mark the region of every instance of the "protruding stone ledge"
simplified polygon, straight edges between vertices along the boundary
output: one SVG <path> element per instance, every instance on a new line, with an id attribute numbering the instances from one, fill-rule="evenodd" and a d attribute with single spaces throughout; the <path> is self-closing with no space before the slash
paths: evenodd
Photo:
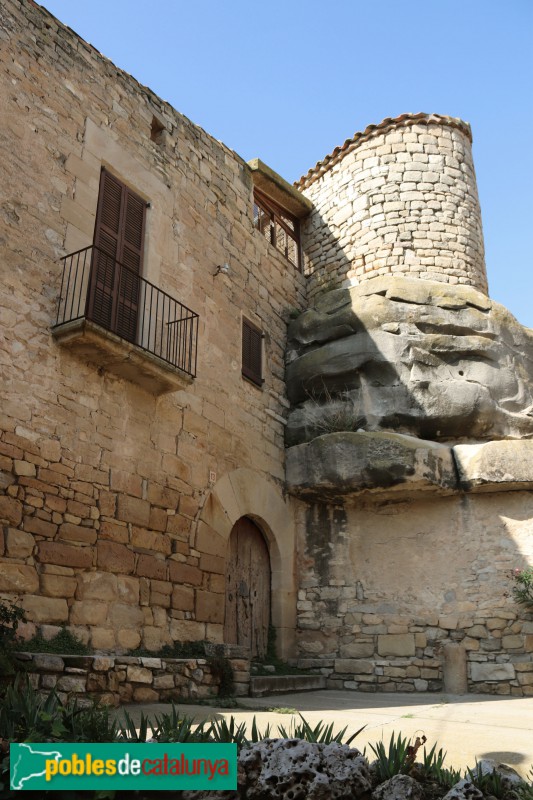
<path id="1" fill-rule="evenodd" d="M 323 435 L 308 443 L 292 447 L 287 450 L 287 482 L 289 491 L 294 495 L 322 500 L 355 495 L 363 491 L 392 492 L 395 496 L 402 492 L 428 491 L 446 493 L 456 490 L 457 482 L 451 449 L 447 446 L 406 435 L 383 432 L 342 432 Z"/>
<path id="2" fill-rule="evenodd" d="M 459 475 L 460 487 L 464 490 L 472 492 L 481 492 L 531 490 L 533 486 L 533 440 L 505 440 L 476 444 L 456 445 L 453 449 Z"/>

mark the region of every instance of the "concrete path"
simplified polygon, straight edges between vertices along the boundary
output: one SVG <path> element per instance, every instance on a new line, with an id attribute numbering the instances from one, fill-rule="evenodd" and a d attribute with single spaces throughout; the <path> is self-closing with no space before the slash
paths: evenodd
<path id="1" fill-rule="evenodd" d="M 180 712 L 194 717 L 198 721 L 208 718 L 234 716 L 238 722 L 245 721 L 249 727 L 255 714 L 260 731 L 271 723 L 271 736 L 275 736 L 278 723 L 288 727 L 294 717 L 287 713 L 277 713 L 266 709 L 297 709 L 313 727 L 320 721 L 335 723 L 335 731 L 348 725 L 347 736 L 366 724 L 366 728 L 352 744 L 362 750 L 368 744 L 384 739 L 387 744 L 393 731 L 408 736 L 426 734 L 428 749 L 436 742 L 447 754 L 445 765 L 461 769 L 474 765 L 476 759 L 489 758 L 501 761 L 513 767 L 526 778 L 533 765 L 533 698 L 511 698 L 482 695 L 457 696 L 440 694 L 370 694 L 354 692 L 323 690 L 314 692 L 286 694 L 262 698 L 239 698 L 240 707 L 235 709 L 221 709 L 205 706 L 178 704 Z M 138 720 L 142 711 L 150 717 L 168 710 L 169 706 L 162 704 L 127 706 L 134 719 Z M 372 753 L 367 746 L 367 755 L 372 758 Z"/>

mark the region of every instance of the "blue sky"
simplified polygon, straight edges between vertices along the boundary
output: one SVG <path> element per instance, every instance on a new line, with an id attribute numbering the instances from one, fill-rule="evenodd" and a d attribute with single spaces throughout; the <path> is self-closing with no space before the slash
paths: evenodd
<path id="1" fill-rule="evenodd" d="M 257 156 L 292 182 L 355 132 L 388 116 L 421 111 L 459 116 L 471 123 L 474 137 L 474 156 L 482 210 L 490 295 L 508 307 L 523 324 L 533 327 L 533 4 L 532 0 L 358 0 L 270 0 L 266 2 L 162 0 L 151 5 L 144 0 L 46 0 L 45 7 L 113 61 L 247 160 Z"/>

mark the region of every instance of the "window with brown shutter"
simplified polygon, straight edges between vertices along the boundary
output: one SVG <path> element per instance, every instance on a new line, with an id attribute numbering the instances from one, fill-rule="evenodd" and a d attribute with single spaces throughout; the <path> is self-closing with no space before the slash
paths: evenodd
<path id="1" fill-rule="evenodd" d="M 146 202 L 134 193 L 106 169 L 102 167 L 94 240 L 94 245 L 88 311 L 88 318 L 130 341 L 136 341 L 144 238 Z"/>
<path id="2" fill-rule="evenodd" d="M 263 333 L 258 327 L 248 320 L 243 317 L 242 324 L 242 375 L 258 386 L 262 386 L 264 381 L 262 375 L 262 345 Z"/>

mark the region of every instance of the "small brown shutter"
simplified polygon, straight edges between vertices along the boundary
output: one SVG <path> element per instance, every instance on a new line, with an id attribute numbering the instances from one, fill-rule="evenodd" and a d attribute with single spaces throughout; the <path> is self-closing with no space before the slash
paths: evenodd
<path id="1" fill-rule="evenodd" d="M 93 259 L 92 280 L 88 314 L 89 318 L 130 341 L 136 340 L 140 287 L 140 276 L 142 268 L 146 203 L 104 168 L 102 168 L 94 241 L 95 247 Z"/>
<path id="2" fill-rule="evenodd" d="M 263 385 L 262 370 L 262 341 L 263 335 L 260 329 L 248 320 L 243 318 L 242 323 L 242 374 L 252 382 L 259 386 Z"/>

